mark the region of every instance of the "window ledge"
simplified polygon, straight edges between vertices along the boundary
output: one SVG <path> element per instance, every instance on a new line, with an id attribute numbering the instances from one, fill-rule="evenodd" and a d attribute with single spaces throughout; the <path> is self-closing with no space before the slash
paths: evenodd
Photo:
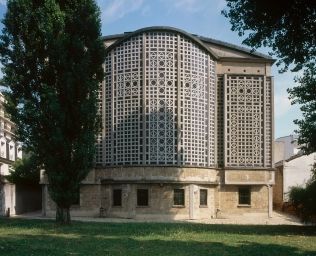
<path id="1" fill-rule="evenodd" d="M 171 207 L 176 208 L 185 208 L 185 205 L 174 205 Z"/>
<path id="2" fill-rule="evenodd" d="M 200 205 L 199 208 L 208 208 L 208 205 Z"/>
<path id="3" fill-rule="evenodd" d="M 149 205 L 145 206 L 138 206 L 137 204 L 136 208 L 150 208 L 150 206 Z"/>
<path id="4" fill-rule="evenodd" d="M 238 204 L 237 207 L 242 208 L 251 208 L 251 205 L 249 204 Z"/>

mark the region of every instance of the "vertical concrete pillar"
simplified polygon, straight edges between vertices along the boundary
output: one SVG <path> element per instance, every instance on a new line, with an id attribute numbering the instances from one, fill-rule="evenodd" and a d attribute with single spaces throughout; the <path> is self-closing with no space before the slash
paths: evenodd
<path id="1" fill-rule="evenodd" d="M 189 219 L 196 219 L 195 202 L 195 194 L 194 194 L 196 190 L 196 186 L 192 184 L 190 184 L 189 187 Z"/>
<path id="2" fill-rule="evenodd" d="M 127 184 L 127 218 L 135 218 L 136 214 L 136 206 L 135 206 L 137 202 L 136 195 L 136 189 L 135 185 L 131 184 Z"/>
<path id="3" fill-rule="evenodd" d="M 272 217 L 273 207 L 273 190 L 272 185 L 268 185 L 267 188 L 268 186 L 268 217 L 270 218 Z"/>

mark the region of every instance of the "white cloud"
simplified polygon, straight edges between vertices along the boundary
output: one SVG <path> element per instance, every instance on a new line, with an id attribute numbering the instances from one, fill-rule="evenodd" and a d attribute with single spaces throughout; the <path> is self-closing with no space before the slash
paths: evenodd
<path id="1" fill-rule="evenodd" d="M 287 114 L 291 108 L 291 102 L 288 98 L 288 95 L 286 94 L 284 95 L 275 95 L 274 100 L 275 105 L 274 106 L 275 117 L 277 118 L 282 117 L 282 116 Z"/>
<path id="2" fill-rule="evenodd" d="M 144 0 L 114 0 L 106 1 L 99 0 L 98 2 L 102 12 L 102 19 L 104 23 L 108 24 L 114 21 L 122 18 L 129 13 L 131 13 L 141 9 L 144 3 Z"/>

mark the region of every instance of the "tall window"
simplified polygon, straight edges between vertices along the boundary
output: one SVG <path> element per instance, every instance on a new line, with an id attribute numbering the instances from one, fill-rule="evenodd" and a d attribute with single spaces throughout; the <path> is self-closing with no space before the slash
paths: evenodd
<path id="1" fill-rule="evenodd" d="M 113 192 L 113 206 L 122 206 L 122 190 L 120 189 L 114 189 Z"/>
<path id="2" fill-rule="evenodd" d="M 174 205 L 177 206 L 184 206 L 185 202 L 185 200 L 184 189 L 174 189 Z"/>
<path id="3" fill-rule="evenodd" d="M 239 190 L 239 202 L 237 202 L 241 205 L 250 205 L 251 203 L 251 192 L 250 187 L 240 187 Z"/>
<path id="4" fill-rule="evenodd" d="M 149 198 L 148 189 L 137 189 L 137 206 L 148 206 L 149 204 L 148 205 Z"/>
<path id="5" fill-rule="evenodd" d="M 207 206 L 207 189 L 200 189 L 200 206 Z"/>

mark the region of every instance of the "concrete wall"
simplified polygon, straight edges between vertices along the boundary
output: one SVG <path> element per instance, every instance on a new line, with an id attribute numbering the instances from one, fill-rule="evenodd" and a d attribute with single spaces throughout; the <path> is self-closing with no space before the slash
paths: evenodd
<path id="1" fill-rule="evenodd" d="M 16 203 L 15 194 L 15 186 L 14 184 L 6 183 L 1 185 L 0 186 L 0 216 L 6 216 L 9 212 L 11 216 L 15 214 Z"/>
<path id="2" fill-rule="evenodd" d="M 274 147 L 274 162 L 276 163 L 282 160 L 285 160 L 285 143 L 282 141 L 276 141 L 273 143 Z"/>
<path id="3" fill-rule="evenodd" d="M 283 165 L 281 166 L 276 167 L 275 176 L 275 184 L 273 188 L 273 204 L 276 209 L 280 209 L 282 207 L 283 203 Z"/>
<path id="4" fill-rule="evenodd" d="M 26 212 L 30 212 L 37 211 L 41 210 L 42 204 L 41 205 L 42 197 L 42 191 L 40 186 L 24 185 L 16 185 L 16 214 L 21 214 Z"/>
<path id="5" fill-rule="evenodd" d="M 105 210 L 106 217 L 137 218 L 146 219 L 151 218 L 174 219 L 200 219 L 213 217 L 215 212 L 214 204 L 215 190 L 215 186 L 207 186 L 175 184 L 124 184 L 120 185 L 104 185 L 103 190 L 105 194 L 104 200 L 102 200 L 102 206 Z M 144 188 L 149 190 L 149 206 L 137 206 L 137 188 Z M 174 206 L 174 189 L 184 189 L 185 193 L 185 206 Z M 123 190 L 122 206 L 112 206 L 112 189 L 119 188 Z M 207 206 L 200 206 L 199 189 L 207 189 L 208 193 Z"/>
<path id="6" fill-rule="evenodd" d="M 5 207 L 4 202 L 5 204 L 4 197 L 4 190 L 3 185 L 4 184 L 0 183 L 0 216 L 3 216 L 5 212 Z"/>
<path id="7" fill-rule="evenodd" d="M 277 162 L 281 160 L 287 160 L 288 159 L 299 152 L 299 149 L 297 143 L 297 135 L 288 135 L 290 136 L 286 136 L 278 138 L 275 141 L 277 144 L 274 156 L 275 156 L 275 162 Z M 283 154 L 283 158 L 281 159 L 281 158 Z M 283 147 L 282 145 L 283 143 Z"/>
<path id="8" fill-rule="evenodd" d="M 100 216 L 100 208 L 103 208 L 103 217 L 137 218 L 135 219 L 193 219 L 216 218 L 218 213 L 222 216 L 232 214 L 255 213 L 268 213 L 268 199 L 269 195 L 267 186 L 273 183 L 274 173 L 270 170 L 227 170 L 200 168 L 155 167 L 154 167 L 121 167 L 117 168 L 93 169 L 82 183 L 80 191 L 80 205 L 74 206 L 71 209 L 72 216 L 87 216 L 96 217 Z M 42 183 L 44 187 L 43 214 L 50 216 L 55 216 L 55 205 L 48 195 L 47 190 L 47 179 L 42 175 Z M 238 205 L 238 187 L 246 185 L 251 186 L 251 204 L 247 207 Z M 149 192 L 149 205 L 145 207 L 141 207 L 137 206 L 137 188 L 146 188 Z M 174 189 L 181 188 L 185 190 L 185 206 L 174 206 Z M 113 206 L 112 197 L 112 193 L 113 189 L 122 189 L 122 206 Z M 200 189 L 207 189 L 208 193 L 208 199 L 207 206 L 200 206 Z M 227 173 L 227 180 L 236 184 L 225 184 L 224 173 Z"/>
<path id="9" fill-rule="evenodd" d="M 219 192 L 219 210 L 218 217 L 225 217 L 230 215 L 248 213 L 268 213 L 268 190 L 267 186 L 258 185 L 250 186 L 251 194 L 251 203 L 249 206 L 243 205 L 238 205 L 238 192 L 239 186 L 233 185 L 227 186 L 222 186 Z"/>
<path id="10" fill-rule="evenodd" d="M 80 195 L 80 205 L 74 206 L 71 209 L 72 216 L 81 216 L 100 217 L 100 207 L 104 208 L 103 217 L 131 218 L 140 219 L 204 219 L 220 217 L 226 217 L 233 214 L 254 213 L 268 213 L 268 191 L 267 186 L 257 185 L 251 186 L 251 204 L 248 206 L 242 206 L 238 204 L 238 190 L 239 186 L 233 185 L 222 186 L 212 185 L 203 185 L 165 184 L 105 184 L 101 185 L 82 185 Z M 137 188 L 147 188 L 149 191 L 149 206 L 137 206 Z M 181 188 L 185 190 L 185 206 L 173 206 L 173 191 L 177 188 Z M 112 197 L 112 190 L 117 188 L 122 189 L 122 206 L 113 206 Z M 55 204 L 48 196 L 46 205 L 45 214 L 50 217 L 55 215 Z M 200 206 L 200 194 L 199 189 L 207 189 L 208 193 L 208 199 L 207 206 Z"/>

